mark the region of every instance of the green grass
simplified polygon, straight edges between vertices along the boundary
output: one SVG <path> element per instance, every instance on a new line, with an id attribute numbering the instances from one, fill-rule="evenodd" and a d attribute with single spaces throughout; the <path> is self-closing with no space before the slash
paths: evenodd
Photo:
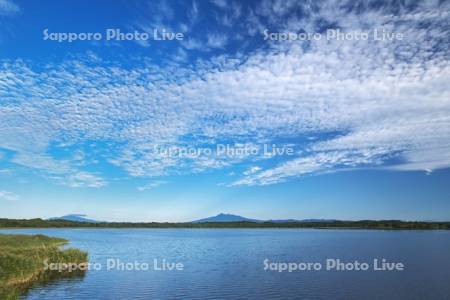
<path id="1" fill-rule="evenodd" d="M 61 251 L 60 246 L 68 242 L 67 240 L 49 237 L 42 235 L 6 235 L 0 234 L 0 299 L 17 299 L 21 293 L 25 292 L 32 284 L 38 281 L 44 281 L 48 278 L 55 278 L 55 271 L 44 271 L 44 261 L 48 260 L 48 263 L 82 263 L 87 262 L 87 253 L 72 248 Z M 59 276 L 64 276 L 63 272 L 57 272 Z"/>

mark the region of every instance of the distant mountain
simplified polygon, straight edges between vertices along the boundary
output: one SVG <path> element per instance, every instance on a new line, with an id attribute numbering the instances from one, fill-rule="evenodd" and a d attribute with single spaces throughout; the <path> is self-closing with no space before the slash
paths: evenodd
<path id="1" fill-rule="evenodd" d="M 191 222 L 195 223 L 218 222 L 251 222 L 260 223 L 264 222 L 279 223 L 286 223 L 305 222 L 303 223 L 312 222 L 333 222 L 337 220 L 331 219 L 305 219 L 301 220 L 293 219 L 266 220 L 262 220 L 252 219 L 244 217 L 238 215 L 228 214 L 221 213 L 215 216 L 202 219 Z"/>
<path id="2" fill-rule="evenodd" d="M 86 222 L 92 223 L 96 223 L 100 222 L 92 219 L 84 218 L 87 216 L 83 214 L 71 214 L 69 215 L 65 215 L 61 217 L 55 217 L 47 219 L 49 220 L 63 220 L 79 222 Z"/>
<path id="3" fill-rule="evenodd" d="M 222 213 L 215 216 L 193 221 L 193 223 L 197 223 L 216 222 L 261 222 L 261 221 L 253 219 L 246 218 L 241 216 L 230 214 L 226 214 Z"/>

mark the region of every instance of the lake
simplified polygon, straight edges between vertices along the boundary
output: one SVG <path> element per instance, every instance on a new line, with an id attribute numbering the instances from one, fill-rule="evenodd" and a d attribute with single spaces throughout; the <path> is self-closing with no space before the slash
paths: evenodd
<path id="1" fill-rule="evenodd" d="M 68 278 L 34 286 L 23 299 L 259 299 L 450 299 L 450 231 L 424 231 L 340 230 L 318 229 L 19 229 L 15 230 L 0 230 L 0 233 L 42 234 L 65 238 L 71 241 L 69 247 L 75 247 L 89 252 L 90 268 L 82 278 Z M 392 270 L 374 270 L 375 258 L 379 267 L 396 268 Z M 348 270 L 348 268 L 360 268 L 368 265 L 368 270 Z"/>

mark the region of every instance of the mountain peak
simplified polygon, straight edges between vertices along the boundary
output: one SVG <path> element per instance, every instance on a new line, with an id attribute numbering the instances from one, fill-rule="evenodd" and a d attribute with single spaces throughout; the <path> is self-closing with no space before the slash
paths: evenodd
<path id="1" fill-rule="evenodd" d="M 246 218 L 238 215 L 223 213 L 219 213 L 219 214 L 215 216 L 197 220 L 192 222 L 194 223 L 211 222 L 259 222 L 258 220 Z"/>
<path id="2" fill-rule="evenodd" d="M 277 223 L 284 223 L 301 222 L 305 223 L 310 222 L 333 222 L 337 220 L 331 219 L 305 219 L 301 220 L 293 219 L 278 219 L 262 220 L 252 219 L 244 217 L 237 215 L 225 213 L 219 213 L 218 215 L 206 218 L 193 221 L 193 223 L 219 222 L 253 222 L 260 223 L 264 222 Z"/>
<path id="3" fill-rule="evenodd" d="M 64 220 L 68 221 L 83 222 L 95 223 L 100 222 L 92 219 L 84 218 L 88 215 L 82 214 L 68 214 L 70 215 L 66 215 L 59 217 L 55 217 L 47 219 L 50 220 Z"/>

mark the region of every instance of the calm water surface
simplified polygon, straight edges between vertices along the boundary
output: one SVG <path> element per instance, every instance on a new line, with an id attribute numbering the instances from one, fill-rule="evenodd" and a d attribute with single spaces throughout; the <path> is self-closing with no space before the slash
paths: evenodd
<path id="1" fill-rule="evenodd" d="M 42 234 L 69 239 L 72 246 L 88 251 L 90 262 L 102 264 L 102 270 L 89 270 L 84 278 L 59 280 L 32 288 L 23 299 L 325 299 L 450 299 L 450 231 L 396 231 L 350 230 L 278 229 L 23 229 L 17 230 L 0 230 L 0 233 L 11 233 Z M 344 262 L 367 262 L 372 266 L 375 258 L 404 263 L 405 271 L 312 271 L 280 272 L 264 270 L 264 259 L 273 262 L 322 262 L 324 269 L 326 259 L 339 259 Z M 133 271 L 107 270 L 106 259 L 118 259 L 123 262 L 149 263 L 150 271 Z M 185 266 L 183 271 L 159 271 L 153 269 L 154 260 L 181 263 Z"/>

